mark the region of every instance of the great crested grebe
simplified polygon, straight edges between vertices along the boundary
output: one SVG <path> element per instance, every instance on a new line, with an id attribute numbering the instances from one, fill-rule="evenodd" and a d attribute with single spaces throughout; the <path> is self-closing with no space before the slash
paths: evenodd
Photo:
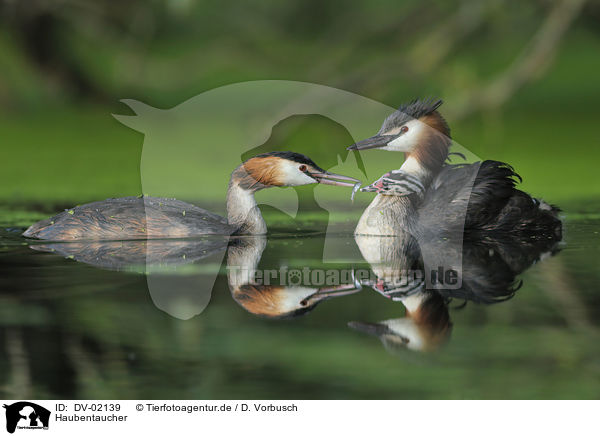
<path id="1" fill-rule="evenodd" d="M 398 351 L 404 348 L 415 351 L 434 351 L 444 344 L 449 340 L 452 329 L 452 324 L 446 302 L 443 296 L 436 291 L 419 290 L 418 292 L 401 300 L 406 310 L 405 316 L 376 322 L 350 321 L 348 326 L 358 331 L 376 336 L 381 340 L 385 348 L 391 352 Z"/>
<path id="2" fill-rule="evenodd" d="M 388 350 L 393 351 L 406 348 L 417 351 L 431 351 L 441 347 L 450 337 L 453 328 L 447 303 L 455 299 L 487 305 L 500 303 L 511 299 L 523 284 L 517 277 L 534 263 L 558 251 L 558 243 L 547 240 L 532 242 L 529 237 L 519 239 L 490 236 L 474 240 L 465 240 L 463 244 L 458 245 L 449 240 L 419 240 L 407 232 L 400 232 L 395 237 L 383 236 L 356 235 L 355 240 L 363 257 L 369 264 L 376 278 L 360 281 L 356 286 L 367 286 L 392 301 L 402 303 L 405 309 L 405 316 L 377 322 L 352 321 L 348 324 L 352 329 L 377 336 Z M 436 270 L 441 265 L 427 264 L 422 253 L 434 250 L 440 253 L 439 259 L 456 257 L 455 249 L 461 251 L 462 265 L 457 274 L 461 279 L 460 287 L 428 289 L 425 277 L 428 271 Z"/>
<path id="3" fill-rule="evenodd" d="M 317 288 L 309 286 L 262 283 L 257 283 L 255 279 L 258 266 L 266 245 L 266 238 L 263 234 L 242 238 L 238 238 L 229 244 L 227 258 L 228 282 L 231 294 L 234 300 L 247 311 L 255 315 L 267 318 L 278 319 L 291 318 L 306 314 L 312 310 L 321 302 L 333 298 L 353 294 L 361 291 L 361 285 L 356 281 L 352 284 L 343 284 Z"/>
<path id="4" fill-rule="evenodd" d="M 365 261 L 369 263 L 377 279 L 359 281 L 358 285 L 367 286 L 390 300 L 402 303 L 406 310 L 405 316 L 378 322 L 351 321 L 347 325 L 353 329 L 379 337 L 386 348 L 391 351 L 406 348 L 416 351 L 429 351 L 437 348 L 450 337 L 452 325 L 444 297 L 435 290 L 427 289 L 421 250 L 424 248 L 415 237 L 406 232 L 400 231 L 395 237 L 379 236 L 355 235 L 355 241 Z"/>
<path id="5" fill-rule="evenodd" d="M 480 163 L 451 165 L 446 163 L 451 143 L 449 126 L 437 109 L 442 104 L 442 100 L 416 100 L 402 106 L 385 120 L 377 135 L 353 144 L 347 150 L 365 150 L 374 148 L 405 153 L 405 161 L 399 170 L 391 171 L 369 186 L 362 188 L 362 191 L 377 192 L 377 196 L 364 212 L 355 230 L 355 234 L 376 235 L 394 235 L 403 229 L 419 235 L 425 232 L 464 234 L 463 233 L 491 232 L 510 235 L 550 238 L 556 240 L 561 239 L 561 222 L 558 216 L 559 209 L 516 189 L 515 180 L 520 178 L 507 163 L 487 160 Z"/>
<path id="6" fill-rule="evenodd" d="M 34 224 L 22 234 L 27 237 L 49 240 L 77 240 L 81 239 L 104 240 L 118 240 L 164 238 L 181 238 L 205 235 L 265 234 L 267 229 L 253 194 L 262 189 L 273 187 L 298 186 L 316 183 L 353 187 L 358 180 L 325 171 L 306 156 L 292 152 L 271 152 L 258 155 L 243 162 L 232 172 L 227 193 L 227 219 L 191 204 L 173 199 L 150 197 L 129 197 L 105 200 L 75 207 L 50 218 Z"/>

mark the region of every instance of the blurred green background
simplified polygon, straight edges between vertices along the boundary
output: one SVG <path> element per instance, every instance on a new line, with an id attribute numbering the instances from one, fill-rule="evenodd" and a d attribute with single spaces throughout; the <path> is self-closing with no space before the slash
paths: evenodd
<path id="1" fill-rule="evenodd" d="M 280 79 L 313 82 L 352 91 L 395 107 L 410 99 L 432 95 L 444 98 L 443 112 L 453 129 L 453 138 L 480 157 L 508 161 L 524 178 L 524 188 L 555 202 L 600 195 L 595 168 L 599 156 L 598 135 L 594 130 L 600 95 L 599 2 L 575 0 L 520 2 L 499 0 L 450 2 L 386 1 L 363 2 L 315 1 L 221 3 L 209 1 L 178 0 L 132 1 L 122 5 L 109 1 L 5 1 L 0 1 L 0 137 L 1 145 L 0 200 L 4 203 L 77 203 L 113 196 L 140 194 L 139 159 L 144 136 L 119 124 L 110 113 L 131 113 L 118 100 L 131 97 L 160 108 L 170 108 L 206 90 L 236 82 L 263 79 Z M 314 128 L 302 138 L 306 144 L 320 143 L 328 128 Z M 210 166 L 211 171 L 229 172 L 232 165 L 224 161 L 222 168 Z"/>
<path id="2" fill-rule="evenodd" d="M 600 198 L 598 133 L 594 131 L 600 110 L 600 1 L 573 0 L 364 1 L 266 0 L 239 3 L 185 0 L 84 1 L 0 0 L 0 228 L 0 245 L 0 351 L 0 395 L 18 398 L 598 398 L 600 373 L 598 274 Z M 141 194 L 140 159 L 144 137 L 116 121 L 110 114 L 132 114 L 119 100 L 130 97 L 159 108 L 170 108 L 209 89 L 238 82 L 265 79 L 305 81 L 344 89 L 395 106 L 414 98 L 435 95 L 446 100 L 442 110 L 452 128 L 453 139 L 482 158 L 508 161 L 523 177 L 523 189 L 562 207 L 566 213 L 566 244 L 559 256 L 535 266 L 525 275 L 523 288 L 509 302 L 487 307 L 472 305 L 451 314 L 455 326 L 451 343 L 438 354 L 390 356 L 377 340 L 349 331 L 345 323 L 353 319 L 378 320 L 396 316 L 402 309 L 370 291 L 321 306 L 311 314 L 295 321 L 271 322 L 248 314 L 230 299 L 225 276 L 220 274 L 207 312 L 187 322 L 174 319 L 152 305 L 143 276 L 102 270 L 30 249 L 18 235 L 22 228 L 64 207 L 104 198 Z M 268 144 L 287 143 L 319 161 L 330 162 L 322 144 L 335 144 L 333 155 L 352 138 L 339 126 L 314 115 L 284 121 Z M 319 240 L 279 240 L 279 255 L 270 257 L 281 262 L 320 258 Z M 322 193 L 346 203 L 346 209 L 329 210 L 331 217 L 352 226 L 361 210 L 333 188 Z M 210 166 L 198 161 L 199 170 L 222 175 L 231 172 L 232 162 L 210 160 Z M 305 219 L 305 227 L 326 225 L 325 210 Z M 211 202 L 220 200 L 199 187 L 198 194 Z"/>

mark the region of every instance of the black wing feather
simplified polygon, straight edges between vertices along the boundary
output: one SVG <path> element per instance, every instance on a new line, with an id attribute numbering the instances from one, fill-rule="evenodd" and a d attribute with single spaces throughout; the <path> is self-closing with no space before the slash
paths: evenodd
<path id="1" fill-rule="evenodd" d="M 535 235 L 551 233 L 559 237 L 561 225 L 557 208 L 544 203 L 515 188 L 516 183 L 522 179 L 509 164 L 497 161 L 488 160 L 472 164 L 445 165 L 441 171 L 435 178 L 426 194 L 419 210 L 420 222 L 423 228 L 434 229 L 438 232 L 462 234 L 463 229 L 467 234 L 480 231 L 513 234 L 518 231 L 524 234 Z"/>

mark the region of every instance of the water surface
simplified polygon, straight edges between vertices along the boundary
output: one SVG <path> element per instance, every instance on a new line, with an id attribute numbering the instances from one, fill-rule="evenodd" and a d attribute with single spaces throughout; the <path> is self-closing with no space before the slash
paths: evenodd
<path id="1" fill-rule="evenodd" d="M 568 213 L 560 252 L 534 264 L 516 278 L 524 283 L 511 299 L 494 304 L 477 304 L 454 298 L 447 306 L 452 328 L 449 337 L 436 349 L 425 353 L 385 345 L 379 338 L 347 327 L 351 321 L 373 322 L 404 317 L 405 307 L 365 286 L 360 292 L 321 302 L 302 316 L 273 319 L 253 314 L 231 297 L 224 250 L 208 250 L 205 256 L 189 257 L 178 263 L 168 256 L 152 268 L 118 267 L 118 263 L 102 267 L 81 261 L 89 247 L 72 254 L 33 249 L 20 233 L 32 215 L 26 210 L 4 214 L 0 236 L 0 389 L 3 397 L 24 398 L 72 398 L 117 399 L 156 398 L 189 399 L 259 398 L 277 399 L 294 398 L 319 399 L 420 398 L 598 398 L 600 390 L 600 293 L 598 288 L 600 251 L 600 217 L 583 207 L 572 207 L 578 213 Z M 349 233 L 326 238 L 319 224 L 307 222 L 303 233 L 290 234 L 287 228 L 268 238 L 260 260 L 261 268 L 316 269 L 343 271 L 369 267 Z M 95 257 L 113 258 L 119 249 L 98 251 Z M 170 252 L 179 257 L 179 247 L 170 246 Z M 183 254 L 199 251 L 188 247 Z M 351 219 L 343 225 L 351 228 Z"/>

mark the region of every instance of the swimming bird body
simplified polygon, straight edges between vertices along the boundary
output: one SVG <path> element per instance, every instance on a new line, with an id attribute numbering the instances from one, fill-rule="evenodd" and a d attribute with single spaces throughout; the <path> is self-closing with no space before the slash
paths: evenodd
<path id="1" fill-rule="evenodd" d="M 262 189 L 273 187 L 296 186 L 317 183 L 353 187 L 357 179 L 330 173 L 322 169 L 305 155 L 289 152 L 272 152 L 259 155 L 244 162 L 232 172 L 227 193 L 227 219 L 197 206 L 174 199 L 151 197 L 130 197 L 111 199 L 87 204 L 69 209 L 53 217 L 34 224 L 22 234 L 26 237 L 49 240 L 120 240 L 192 237 L 206 235 L 265 234 L 267 229 L 254 197 L 255 193 Z"/>
<path id="2" fill-rule="evenodd" d="M 488 160 L 472 164 L 453 165 L 446 163 L 451 143 L 449 126 L 437 110 L 442 102 L 438 101 L 415 101 L 403 106 L 386 119 L 377 135 L 350 146 L 350 150 L 380 149 L 405 153 L 405 161 L 399 170 L 391 171 L 362 191 L 378 192 L 375 198 L 363 213 L 355 230 L 355 234 L 372 235 L 395 235 L 402 231 L 408 231 L 417 236 L 431 234 L 450 236 L 454 234 L 475 234 L 479 232 L 491 232 L 523 236 L 561 238 L 561 222 L 558 216 L 559 209 L 516 189 L 515 184 L 520 178 L 507 163 Z"/>

